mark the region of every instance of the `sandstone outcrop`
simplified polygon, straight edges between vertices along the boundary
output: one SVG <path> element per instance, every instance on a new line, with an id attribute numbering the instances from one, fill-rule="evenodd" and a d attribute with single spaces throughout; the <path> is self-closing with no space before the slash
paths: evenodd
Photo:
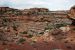
<path id="1" fill-rule="evenodd" d="M 66 46 L 67 44 L 66 40 L 67 41 L 68 39 L 68 44 L 75 44 L 75 36 L 74 38 L 75 34 L 74 34 L 75 32 L 72 30 L 75 30 L 75 29 L 71 30 L 73 29 L 69 29 L 71 28 L 66 26 L 69 25 L 70 25 L 70 24 L 75 22 L 74 15 L 75 17 L 75 8 L 73 7 L 69 10 L 52 11 L 51 11 L 46 8 L 33 8 L 21 10 L 16 9 L 7 7 L 0 7 L 0 31 L 4 31 L 2 32 L 0 32 L 0 37 L 1 35 L 0 40 L 1 38 L 0 43 L 2 39 L 8 40 L 7 42 L 3 41 L 6 42 L 2 44 L 8 43 L 6 44 L 11 44 L 11 43 L 15 45 L 16 46 L 15 44 L 20 45 L 24 47 L 23 43 L 24 44 L 26 42 L 30 43 L 28 44 L 27 45 L 28 49 L 30 50 L 29 47 L 33 49 L 31 50 L 42 50 L 42 49 L 46 50 L 50 48 L 50 47 L 51 46 L 52 49 L 62 49 L 62 47 L 59 46 L 63 46 L 63 49 L 64 50 L 65 47 L 66 47 L 66 48 L 66 49 L 65 50 L 68 48 L 70 48 L 70 50 L 75 50 L 75 49 L 72 49 L 74 48 L 70 46 L 68 47 L 67 48 Z M 52 44 L 50 45 L 50 44 L 52 41 Z M 20 50 L 24 50 L 22 49 L 20 48 Z M 61 28 L 62 26 L 63 28 L 63 29 Z M 48 44 L 49 44 L 49 45 L 45 45 Z M 16 49 L 11 49 L 14 50 Z M 4 37 L 5 35 L 5 39 Z M 25 47 L 24 49 L 26 49 Z M 71 32 L 72 31 L 74 32 Z M 74 39 L 71 39 L 72 38 Z M 62 43 L 59 43 L 60 42 Z M 64 44 L 65 42 L 65 45 Z M 32 46 L 34 47 L 31 47 Z M 37 46 L 39 47 L 36 47 Z M 47 46 L 49 47 L 46 47 Z M 10 50 L 10 47 L 9 48 Z M 41 48 L 42 47 L 44 48 Z"/>
<path id="2" fill-rule="evenodd" d="M 68 17 L 69 16 L 68 18 L 71 20 L 72 20 L 72 25 L 75 25 L 75 6 L 71 7 L 71 9 L 69 11 Z"/>

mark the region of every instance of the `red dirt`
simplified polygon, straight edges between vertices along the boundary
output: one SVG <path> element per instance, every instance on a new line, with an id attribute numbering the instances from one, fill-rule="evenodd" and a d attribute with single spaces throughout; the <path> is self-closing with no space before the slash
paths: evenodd
<path id="1" fill-rule="evenodd" d="M 59 42 L 46 42 L 38 43 L 31 45 L 25 42 L 24 44 L 20 45 L 14 44 L 4 45 L 0 45 L 0 50 L 7 50 L 5 49 L 12 50 L 51 50 L 55 49 L 68 50 L 75 50 L 74 46 L 75 48 L 75 45 L 67 44 L 66 44 Z M 71 46 L 73 48 L 68 47 Z"/>

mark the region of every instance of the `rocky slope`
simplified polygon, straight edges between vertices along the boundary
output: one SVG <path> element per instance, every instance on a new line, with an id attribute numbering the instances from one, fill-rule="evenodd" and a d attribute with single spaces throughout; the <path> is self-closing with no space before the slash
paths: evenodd
<path id="1" fill-rule="evenodd" d="M 35 8 L 20 10 L 7 7 L 0 7 L 0 50 L 75 50 L 75 36 L 74 38 L 75 34 L 74 35 L 75 31 L 75 26 L 71 26 L 72 22 L 73 24 L 75 20 L 73 19 L 75 18 L 70 18 L 74 16 L 74 9 L 72 6 L 71 10 L 59 11 L 49 11 L 48 9 L 44 8 Z M 62 29 L 59 28 L 63 27 L 62 28 Z"/>

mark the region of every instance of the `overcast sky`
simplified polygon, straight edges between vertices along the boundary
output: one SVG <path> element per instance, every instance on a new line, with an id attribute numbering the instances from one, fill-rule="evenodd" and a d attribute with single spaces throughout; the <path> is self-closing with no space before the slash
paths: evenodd
<path id="1" fill-rule="evenodd" d="M 8 6 L 14 8 L 23 9 L 36 7 L 38 8 L 42 7 L 40 8 L 47 8 L 51 10 L 63 10 L 70 9 L 71 6 L 75 5 L 75 0 L 0 0 L 0 7 L 3 6 Z"/>

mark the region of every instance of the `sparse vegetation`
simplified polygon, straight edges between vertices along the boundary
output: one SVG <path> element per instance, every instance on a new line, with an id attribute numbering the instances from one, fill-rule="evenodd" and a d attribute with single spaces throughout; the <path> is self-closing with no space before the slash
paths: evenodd
<path id="1" fill-rule="evenodd" d="M 74 30 L 75 30 L 75 28 L 71 29 Z"/>
<path id="2" fill-rule="evenodd" d="M 53 26 L 47 23 L 47 27 L 46 25 L 45 30 L 49 30 L 53 29 Z"/>
<path id="3" fill-rule="evenodd" d="M 33 41 L 29 44 L 32 45 L 33 45 L 37 42 L 35 41 Z"/>
<path id="4" fill-rule="evenodd" d="M 13 28 L 13 30 L 17 31 L 17 26 L 14 25 Z"/>
<path id="5" fill-rule="evenodd" d="M 26 39 L 20 38 L 18 41 L 18 43 L 24 43 L 22 42 L 26 41 Z"/>
<path id="6" fill-rule="evenodd" d="M 66 24 L 57 24 L 55 25 L 57 29 L 58 28 L 68 25 Z"/>
<path id="7" fill-rule="evenodd" d="M 5 41 L 9 41 L 6 39 L 9 37 L 6 37 L 7 33 L 6 35 L 4 31 L 0 31 L 0 41 L 4 42 L 5 44 Z"/>
<path id="8" fill-rule="evenodd" d="M 1 19 L 3 20 L 1 22 L 3 26 L 7 26 L 9 24 L 10 20 L 6 18 L 5 17 L 4 15 Z"/>
<path id="9" fill-rule="evenodd" d="M 39 34 L 44 34 L 44 32 L 40 32 Z"/>
<path id="10" fill-rule="evenodd" d="M 28 34 L 28 32 L 26 31 L 22 32 L 20 33 L 22 34 Z"/>
<path id="11" fill-rule="evenodd" d="M 26 37 L 31 38 L 34 36 L 31 34 L 30 34 Z"/>
<path id="12" fill-rule="evenodd" d="M 2 19 L 4 20 L 2 21 L 7 22 L 7 19 L 5 18 Z"/>
<path id="13" fill-rule="evenodd" d="M 47 27 L 46 26 L 45 30 L 51 30 L 53 28 Z"/>
<path id="14" fill-rule="evenodd" d="M 17 31 L 18 25 L 15 23 L 14 22 L 12 28 L 13 26 L 13 30 Z"/>
<path id="15" fill-rule="evenodd" d="M 1 45 L 0 45 L 0 49 L 3 48 L 3 49 L 6 48 L 7 45 L 8 49 L 5 50 L 11 49 L 14 50 L 15 49 L 15 50 L 19 50 L 19 47 L 22 46 L 22 49 L 20 49 L 20 50 L 29 50 L 27 49 L 29 47 L 28 44 L 26 44 L 26 42 L 30 43 L 32 45 L 34 46 L 32 48 L 35 47 L 35 49 L 32 49 L 30 48 L 30 50 L 39 50 L 40 49 L 41 50 L 40 48 L 46 47 L 45 45 L 47 45 L 48 48 L 45 49 L 48 50 L 48 49 L 50 50 L 53 49 L 53 50 L 62 50 L 62 49 L 58 49 L 58 48 L 62 48 L 61 46 L 64 46 L 68 44 L 69 45 L 69 44 L 74 44 L 75 42 L 74 42 L 75 40 L 74 39 L 71 39 L 73 37 L 75 38 L 74 36 L 75 36 L 75 28 L 73 28 L 69 26 L 69 27 L 66 27 L 66 25 L 69 25 L 71 22 L 69 21 L 72 20 L 72 24 L 74 24 L 75 23 L 75 19 L 66 18 L 69 17 L 68 12 L 70 14 L 70 11 L 69 10 L 65 11 L 63 10 L 63 11 L 51 11 L 51 10 L 50 11 L 46 9 L 43 8 L 30 8 L 30 9 L 24 9 L 24 10 L 13 9 L 13 8 L 10 8 L 8 7 L 7 9 L 6 7 L 2 7 L 2 8 L 0 7 L 0 12 L 1 14 L 0 14 L 0 44 L 2 44 L 2 48 Z M 72 46 L 66 46 L 66 48 L 71 49 L 72 48 Z M 24 44 L 24 45 L 20 45 L 18 46 L 19 45 L 15 46 L 15 44 L 14 43 L 17 43 L 17 44 Z M 24 49 L 23 47 L 25 46 L 25 43 L 27 48 Z M 51 45 L 52 48 L 51 49 L 49 49 Z M 3 45 L 6 45 L 6 46 L 3 46 Z M 72 30 L 70 28 L 72 28 Z M 13 46 L 12 48 L 11 46 Z M 63 50 L 65 50 L 65 49 L 63 49 Z M 60 42 L 60 43 L 57 42 Z M 9 43 L 12 43 L 12 44 Z M 26 31 L 26 30 L 28 30 Z M 73 30 L 73 32 L 72 31 Z M 72 34 L 74 34 L 72 35 Z M 27 41 L 25 42 L 25 41 Z M 73 42 L 71 43 L 71 42 Z M 52 44 L 50 45 L 50 44 Z M 57 45 L 57 44 L 59 44 Z M 66 44 L 64 45 L 64 44 Z M 10 45 L 12 45 L 10 46 Z M 3 9 L 2 9 L 3 8 Z M 73 10 L 72 11 L 73 11 Z M 75 14 L 75 13 L 74 13 Z M 67 19 L 68 19 L 68 20 Z M 69 20 L 70 19 L 70 20 Z M 73 21 L 74 21 L 74 22 Z M 64 43 L 64 44 L 63 44 Z M 34 45 L 33 44 L 34 44 Z M 40 46 L 41 46 L 41 47 Z M 48 46 L 49 46 L 49 47 Z M 17 48 L 16 48 L 17 47 Z M 40 48 L 39 48 L 40 47 Z M 57 47 L 57 48 L 56 48 Z M 64 48 L 64 47 L 63 47 Z M 13 49 L 14 48 L 14 49 Z M 16 48 L 16 49 L 15 48 Z M 39 48 L 39 49 L 38 49 Z"/>

